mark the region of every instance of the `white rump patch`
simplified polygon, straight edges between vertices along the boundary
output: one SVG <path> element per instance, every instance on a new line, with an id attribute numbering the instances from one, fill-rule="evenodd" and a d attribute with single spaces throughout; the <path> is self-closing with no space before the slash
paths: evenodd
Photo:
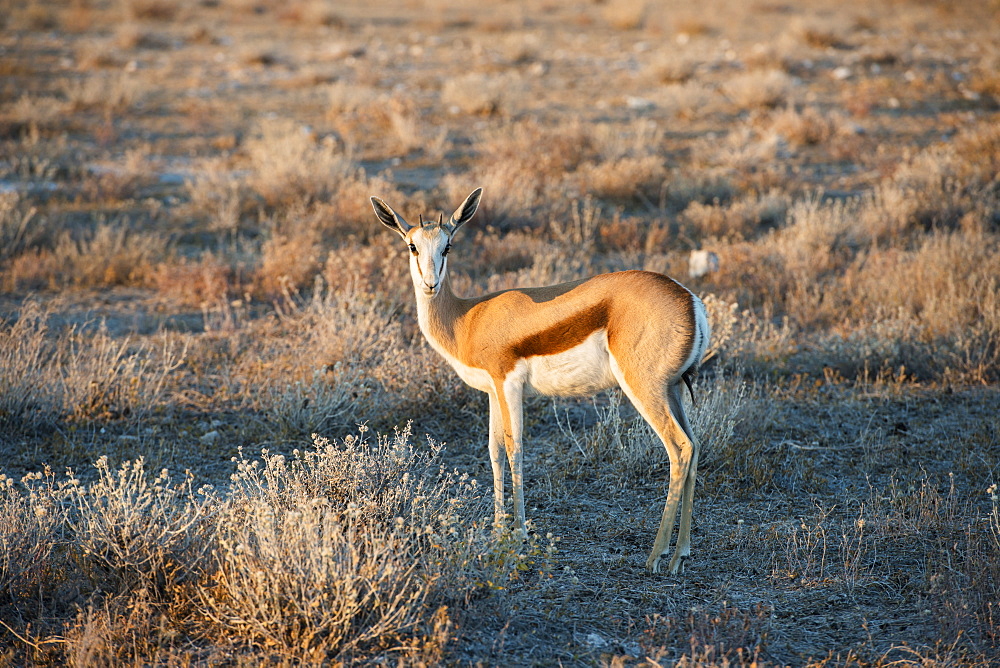
<path id="1" fill-rule="evenodd" d="M 700 364 L 708 347 L 711 334 L 710 327 L 707 316 L 707 312 L 703 303 L 698 297 L 691 293 L 693 302 L 695 321 L 694 341 L 691 352 L 682 370 L 686 370 L 695 365 Z"/>

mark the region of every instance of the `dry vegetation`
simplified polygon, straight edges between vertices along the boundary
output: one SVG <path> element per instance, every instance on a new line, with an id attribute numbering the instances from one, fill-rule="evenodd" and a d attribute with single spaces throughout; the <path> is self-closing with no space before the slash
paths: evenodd
<path id="1" fill-rule="evenodd" d="M 989 666 L 1000 659 L 1000 52 L 998 3 L 936 0 L 675 3 L 424 0 L 366 3 L 313 0 L 0 0 L 0 665 L 261 665 L 401 664 L 724 666 Z M 452 273 L 458 294 L 555 282 L 628 267 L 672 273 L 704 297 L 714 324 L 716 361 L 698 380 L 693 415 L 706 448 L 696 500 L 693 557 L 683 577 L 650 577 L 642 569 L 665 493 L 667 458 L 644 424 L 617 393 L 584 402 L 533 400 L 527 408 L 527 500 L 535 534 L 524 544 L 490 530 L 485 399 L 460 382 L 420 339 L 402 247 L 376 223 L 366 198 L 378 193 L 413 218 L 451 209 L 477 184 L 487 191 L 479 214 L 456 244 Z M 719 272 L 687 280 L 687 254 L 697 248 L 718 254 Z"/>

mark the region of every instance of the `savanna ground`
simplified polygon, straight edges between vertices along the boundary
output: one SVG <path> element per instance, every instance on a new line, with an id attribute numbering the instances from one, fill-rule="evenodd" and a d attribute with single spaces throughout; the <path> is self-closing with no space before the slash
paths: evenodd
<path id="1" fill-rule="evenodd" d="M 0 659 L 2 665 L 202 665 L 314 664 L 988 666 L 1000 660 L 1000 521 L 996 488 L 1000 467 L 1000 6 L 992 0 L 606 2 L 422 0 L 360 3 L 313 0 L 0 0 Z M 534 534 L 523 544 L 491 531 L 486 398 L 464 387 L 424 343 L 416 326 L 404 247 L 375 221 L 367 197 L 376 193 L 409 217 L 449 212 L 479 184 L 484 206 L 456 242 L 451 274 L 458 294 L 556 282 L 622 268 L 647 268 L 676 276 L 707 300 L 715 332 L 714 356 L 696 384 L 692 414 L 705 449 L 696 499 L 693 556 L 682 577 L 644 573 L 667 483 L 666 453 L 617 393 L 582 402 L 533 399 L 527 407 L 527 498 Z M 719 271 L 688 279 L 687 256 L 694 248 L 717 252 Z"/>

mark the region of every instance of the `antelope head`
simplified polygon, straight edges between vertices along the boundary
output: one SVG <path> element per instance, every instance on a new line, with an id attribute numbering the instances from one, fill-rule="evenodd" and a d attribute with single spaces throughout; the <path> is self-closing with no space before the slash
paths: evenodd
<path id="1" fill-rule="evenodd" d="M 447 258 L 453 238 L 458 229 L 472 218 L 476 211 L 482 194 L 482 188 L 476 188 L 455 211 L 448 221 L 444 221 L 442 214 L 437 222 L 423 220 L 421 215 L 418 225 L 410 225 L 386 203 L 377 197 L 370 197 L 377 217 L 381 223 L 399 234 L 408 246 L 410 253 L 410 273 L 417 295 L 430 299 L 439 294 L 446 277 L 447 269 Z"/>

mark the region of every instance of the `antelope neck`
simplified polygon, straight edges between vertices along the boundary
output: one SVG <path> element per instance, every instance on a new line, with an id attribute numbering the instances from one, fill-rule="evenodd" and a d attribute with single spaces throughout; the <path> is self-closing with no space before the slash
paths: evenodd
<path id="1" fill-rule="evenodd" d="M 419 286 L 415 286 L 417 300 L 418 322 L 422 332 L 435 348 L 441 348 L 452 358 L 457 357 L 457 348 L 455 330 L 457 320 L 468 311 L 470 305 L 464 300 L 457 297 L 452 291 L 447 273 L 440 277 L 437 294 L 428 297 Z"/>

